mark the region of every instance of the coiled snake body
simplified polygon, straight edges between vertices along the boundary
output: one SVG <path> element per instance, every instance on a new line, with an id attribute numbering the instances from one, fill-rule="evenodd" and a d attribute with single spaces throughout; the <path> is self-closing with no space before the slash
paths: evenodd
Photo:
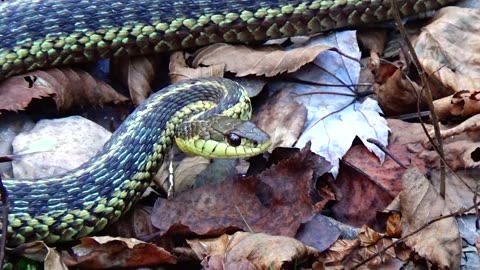
<path id="1" fill-rule="evenodd" d="M 275 38 L 315 33 L 331 29 L 390 19 L 390 0 L 213 0 L 140 0 L 136 1 L 116 0 L 91 1 L 81 0 L 58 1 L 54 0 L 30 1 L 23 0 L 11 1 L 0 3 L 0 80 L 24 72 L 46 67 L 76 64 L 113 56 L 147 54 L 202 46 L 218 42 L 239 43 L 257 42 Z M 37 180 L 4 180 L 10 199 L 8 233 L 8 245 L 13 246 L 36 240 L 52 243 L 76 239 L 100 230 L 117 219 L 135 203 L 148 185 L 174 140 L 187 152 L 214 157 L 229 157 L 250 156 L 264 151 L 269 145 L 268 136 L 248 121 L 251 112 L 250 103 L 243 89 L 237 84 L 225 79 L 208 79 L 182 82 L 152 96 L 129 116 L 97 155 L 82 166 L 64 175 Z M 440 7 L 456 1 L 452 0 L 397 0 L 401 15 L 409 15 Z"/>

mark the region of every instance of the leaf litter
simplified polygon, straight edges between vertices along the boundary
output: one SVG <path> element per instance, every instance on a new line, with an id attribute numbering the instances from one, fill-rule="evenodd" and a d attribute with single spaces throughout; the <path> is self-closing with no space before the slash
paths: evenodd
<path id="1" fill-rule="evenodd" d="M 269 113 L 268 120 L 277 115 L 288 123 L 284 129 L 275 140 L 282 146 L 292 146 L 305 120 L 281 114 L 283 105 L 290 114 L 304 114 L 303 107 L 292 101 L 291 93 L 295 93 L 294 98 L 307 107 L 306 131 L 296 143 L 297 148 L 312 140 L 312 148 L 334 164 L 333 172 L 350 176 L 333 183 L 316 178 L 331 167 L 325 165 L 319 166 L 318 158 L 305 149 L 294 157 L 278 162 L 259 175 L 227 180 L 221 183 L 205 185 L 192 191 L 181 193 L 170 201 L 158 199 L 152 212 L 151 221 L 167 237 L 192 239 L 192 234 L 201 238 L 188 241 L 199 259 L 208 259 L 202 262 L 213 269 L 227 269 L 231 265 L 248 269 L 270 269 L 283 264 L 282 258 L 289 262 L 314 256 L 316 269 L 329 269 L 342 266 L 350 269 L 359 265 L 399 268 L 410 260 L 413 251 L 439 267 L 458 267 L 461 252 L 458 229 L 452 217 L 426 227 L 424 234 L 410 236 L 404 240 L 406 247 L 396 246 L 395 252 L 391 247 L 395 237 L 404 236 L 413 230 L 421 228 L 431 219 L 468 206 L 474 194 L 461 182 L 453 182 L 451 197 L 443 202 L 434 189 L 437 184 L 431 185 L 415 171 L 415 178 L 404 176 L 401 188 L 396 182 L 404 170 L 396 169 L 391 160 L 379 165 L 384 158 L 377 148 L 366 142 L 366 138 L 374 138 L 386 145 L 389 129 L 377 103 L 367 98 L 361 103 L 353 86 L 358 83 L 359 63 L 328 49 L 331 43 L 346 55 L 359 56 L 353 34 L 347 31 L 327 36 L 329 40 L 319 56 L 300 58 L 302 54 L 270 52 L 273 46 L 255 53 L 258 62 L 242 67 L 230 45 L 218 45 L 203 52 L 202 57 L 225 50 L 224 60 L 235 60 L 228 65 L 214 64 L 215 69 L 207 67 L 198 76 L 236 72 L 243 75 L 254 74 L 276 75 L 297 69 L 297 73 L 282 77 L 286 81 L 293 79 L 327 85 L 319 87 L 288 83 L 270 87 L 284 90 L 277 98 L 284 104 Z M 364 226 L 355 239 L 337 239 L 338 235 L 330 231 L 333 236 L 326 245 L 331 247 L 321 254 L 292 238 L 302 226 L 314 222 L 315 214 L 327 204 L 314 197 L 323 189 L 323 194 L 351 204 L 334 214 L 352 213 L 347 222 L 359 226 L 365 224 L 376 225 L 375 230 Z M 412 131 L 412 125 L 405 124 L 402 133 L 393 129 L 390 148 L 406 164 L 417 164 L 435 169 L 439 161 L 432 150 L 422 150 L 422 132 Z M 82 243 L 92 250 L 93 254 L 108 253 L 122 247 L 127 254 L 147 252 L 152 246 L 143 245 L 133 253 L 129 238 L 105 247 L 92 238 L 85 238 Z M 378 213 L 392 200 L 400 205 L 400 214 L 388 212 L 387 234 L 381 233 L 383 224 L 375 220 L 375 209 Z M 42 89 L 14 100 L 15 109 L 24 109 L 31 99 L 56 94 Z M 173 73 L 188 78 L 192 71 L 181 57 Z M 448 81 L 450 73 L 440 73 L 436 64 L 430 74 L 437 72 L 454 87 L 458 77 Z M 110 256 L 102 267 L 119 266 L 120 257 Z M 474 168 L 476 163 L 458 162 L 454 169 Z M 356 136 L 373 154 L 360 146 L 349 149 Z M 451 134 L 475 133 L 475 129 L 457 128 Z M 467 160 L 468 155 L 475 162 L 475 143 L 462 160 Z M 205 237 L 219 237 L 208 239 L 215 242 L 216 249 L 208 250 Z M 454 161 L 459 144 L 452 144 L 450 161 Z M 269 252 L 254 252 L 255 258 L 248 257 L 248 251 L 268 250 Z M 242 57 L 247 58 L 248 48 L 240 49 Z M 462 112 L 457 103 L 450 113 Z M 467 183 L 472 189 L 475 183 L 472 175 Z M 350 149 L 343 163 L 337 162 Z M 315 227 L 303 227 L 311 232 L 318 231 Z M 468 127 L 475 127 L 477 121 L 471 121 Z M 296 52 L 310 52 L 307 47 Z M 148 80 L 144 80 L 139 88 L 143 88 Z M 226 235 L 240 229 L 246 231 Z M 397 111 L 403 104 L 397 101 Z M 318 70 L 324 70 L 323 75 L 318 75 Z M 231 242 L 235 235 L 240 240 Z M 332 87 L 333 83 L 344 87 Z M 451 174 L 448 179 L 457 179 Z M 351 167 L 344 173 L 344 167 Z M 174 263 L 165 259 L 164 263 Z"/>

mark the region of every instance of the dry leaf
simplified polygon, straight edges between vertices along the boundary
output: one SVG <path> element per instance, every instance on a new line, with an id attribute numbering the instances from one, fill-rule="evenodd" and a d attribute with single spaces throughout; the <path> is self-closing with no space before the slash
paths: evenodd
<path id="1" fill-rule="evenodd" d="M 32 260 L 40 262 L 44 262 L 44 269 L 61 270 L 66 270 L 68 269 L 66 265 L 62 260 L 58 252 L 53 248 L 49 247 L 44 243 L 40 241 L 35 241 L 37 242 L 32 242 L 21 245 L 9 251 L 9 253 L 28 258 Z"/>
<path id="2" fill-rule="evenodd" d="M 118 237 L 117 238 L 105 236 L 103 237 L 86 237 L 81 239 L 81 244 L 72 247 L 72 253 L 63 253 L 62 258 L 68 266 L 83 269 L 130 268 L 135 268 L 168 263 L 172 264 L 176 263 L 176 258 L 172 256 L 169 252 L 153 244 L 146 243 L 135 239 L 122 238 Z"/>
<path id="3" fill-rule="evenodd" d="M 385 250 L 386 247 L 391 245 L 393 241 L 390 239 L 383 238 L 382 235 L 364 225 L 355 240 L 339 240 L 328 250 L 322 253 L 321 259 L 327 267 L 341 266 L 350 269 L 361 267 L 360 269 L 371 269 L 375 267 L 380 267 L 377 269 L 388 269 L 386 266 L 392 263 L 392 259 L 396 258 L 396 250 L 392 247 Z M 361 262 L 362 266 L 358 266 Z"/>
<path id="4" fill-rule="evenodd" d="M 364 31 L 360 30 L 357 34 L 359 41 L 363 48 L 367 49 L 376 53 L 377 54 L 382 54 L 384 50 L 387 38 L 387 31 L 384 29 L 367 29 Z"/>
<path id="5" fill-rule="evenodd" d="M 405 78 L 403 72 L 399 69 L 395 68 L 394 73 L 386 78 L 386 81 L 377 87 L 378 102 L 386 115 L 395 115 L 412 112 L 416 111 L 418 98 L 418 94 L 420 89 L 416 83 Z M 387 72 L 381 70 L 393 68 L 393 66 L 386 64 L 380 66 L 380 71 L 378 71 L 377 76 L 388 76 L 383 72 Z"/>
<path id="6" fill-rule="evenodd" d="M 318 45 L 310 47 L 303 47 L 285 51 L 276 46 L 266 46 L 254 49 L 241 45 L 234 45 L 219 43 L 201 49 L 196 52 L 192 64 L 193 67 L 208 66 L 212 66 L 221 64 L 225 64 L 225 71 L 234 73 L 239 77 L 250 75 L 263 75 L 270 77 L 286 72 L 294 72 L 304 65 L 314 60 L 316 56 L 322 52 L 335 49 L 329 46 L 322 45 Z"/>
<path id="7" fill-rule="evenodd" d="M 105 235 L 114 235 L 129 238 L 143 239 L 147 236 L 155 235 L 156 230 L 151 223 L 150 218 L 152 207 L 138 204 L 125 214 L 126 215 L 121 216 L 119 220 L 113 223 L 106 227 L 105 231 Z"/>
<path id="8" fill-rule="evenodd" d="M 398 213 L 392 213 L 394 214 L 389 215 L 386 226 L 386 235 L 390 237 L 398 238 L 401 237 L 401 215 Z"/>
<path id="9" fill-rule="evenodd" d="M 344 157 L 342 161 L 343 166 L 335 183 L 339 189 L 343 196 L 333 207 L 332 210 L 339 221 L 357 226 L 361 226 L 365 224 L 377 228 L 377 211 L 382 211 L 402 189 L 400 179 L 404 171 L 394 160 L 387 158 L 383 164 L 379 163 L 378 159 L 362 145 L 358 145 L 351 148 Z M 423 161 L 417 157 L 415 153 L 411 153 L 405 145 L 394 144 L 390 143 L 388 150 L 404 164 L 414 163 L 424 167 Z"/>
<path id="10" fill-rule="evenodd" d="M 435 112 L 440 120 L 445 120 L 450 117 L 455 119 L 462 118 L 467 118 L 480 113 L 480 91 L 476 90 L 463 90 L 457 92 L 450 96 L 435 100 L 434 105 Z"/>
<path id="11" fill-rule="evenodd" d="M 469 170 L 468 168 L 476 168 L 480 163 L 477 154 L 479 147 L 479 142 L 469 138 L 462 133 L 444 141 L 444 146 L 445 158 L 447 162 L 454 169 L 458 169 L 455 173 L 458 177 L 452 173 L 447 171 L 446 182 L 447 201 L 448 207 L 451 211 L 456 211 L 470 206 L 473 199 L 473 191 L 477 183 L 478 175 L 477 170 Z M 438 153 L 433 150 L 427 150 L 422 147 L 422 143 L 425 139 L 425 135 L 419 123 L 409 123 L 398 120 L 389 119 L 388 121 L 392 131 L 390 138 L 390 145 L 402 145 L 408 149 L 407 153 L 409 153 L 406 158 L 410 158 L 416 166 L 420 166 L 422 163 L 417 162 L 418 158 L 422 158 L 429 168 L 433 168 L 438 167 L 439 163 Z M 436 169 L 430 169 L 432 176 L 431 181 L 435 187 L 439 186 L 439 177 L 434 177 L 438 173 Z M 406 159 L 397 152 L 393 154 L 399 156 L 402 160 Z M 432 128 L 428 124 L 427 129 Z"/>
<path id="12" fill-rule="evenodd" d="M 79 69 L 63 68 L 59 69 L 55 69 L 40 70 L 9 78 L 0 84 L 0 99 L 9 103 L 0 102 L 0 110 L 22 110 L 26 108 L 30 102 L 32 98 L 44 97 L 49 95 L 53 95 L 59 112 L 63 112 L 68 111 L 71 107 L 98 106 L 109 103 L 117 103 L 126 101 L 129 99 L 118 93 L 106 83 L 95 79 L 86 71 Z M 25 81 L 24 77 L 37 78 L 31 86 Z"/>
<path id="13" fill-rule="evenodd" d="M 262 106 L 254 116 L 257 125 L 267 132 L 270 136 L 272 143 L 271 149 L 279 147 L 292 147 L 297 140 L 303 130 L 307 115 L 305 107 L 294 100 L 288 92 L 289 91 L 281 91 L 274 96 L 270 97 L 267 103 Z"/>
<path id="14" fill-rule="evenodd" d="M 278 235 L 294 236 L 301 223 L 310 219 L 314 213 L 313 202 L 309 192 L 316 192 L 312 189 L 312 177 L 314 169 L 326 172 L 330 167 L 320 162 L 317 156 L 307 150 L 303 150 L 293 158 L 279 163 L 256 177 L 249 177 L 245 179 L 227 180 L 219 184 L 212 184 L 203 186 L 192 191 L 177 194 L 173 200 L 158 199 L 155 204 L 152 216 L 152 224 L 159 229 L 161 234 L 170 233 L 179 233 L 178 230 L 191 231 L 199 235 L 215 235 L 232 228 L 239 228 L 256 232 L 265 232 Z"/>
<path id="15" fill-rule="evenodd" d="M 299 241 L 292 238 L 281 236 L 274 236 L 261 233 L 254 234 L 245 232 L 238 232 L 230 236 L 223 235 L 215 239 L 206 239 L 186 240 L 202 261 L 202 265 L 206 268 L 211 269 L 245 269 L 240 266 L 247 265 L 254 267 L 252 269 L 263 269 L 267 270 L 274 269 L 283 269 L 287 266 L 296 269 L 300 267 L 300 262 L 310 261 L 320 253 L 316 250 L 304 245 Z M 215 268 L 211 266 L 212 258 L 214 263 L 221 262 L 223 268 Z M 215 257 L 220 259 L 215 261 Z"/>
<path id="16" fill-rule="evenodd" d="M 400 195 L 402 219 L 402 236 L 407 235 L 421 228 L 431 220 L 440 216 L 451 214 L 445 202 L 425 177 L 420 172 L 415 166 L 407 170 L 402 178 L 403 189 Z M 415 234 L 405 239 L 405 244 L 413 249 L 422 257 L 427 259 L 441 268 L 459 269 L 461 252 L 462 246 L 457 223 L 454 217 L 448 217 L 434 223 L 425 227 Z"/>
<path id="17" fill-rule="evenodd" d="M 120 57 L 112 58 L 111 65 L 111 72 L 116 79 L 128 86 L 131 99 L 133 104 L 137 106 L 143 102 L 152 92 L 152 84 L 155 78 L 157 67 L 156 63 L 157 59 L 151 56 L 137 56 L 133 57 Z"/>
<path id="18" fill-rule="evenodd" d="M 169 74 L 172 84 L 183 80 L 195 78 L 210 77 L 223 77 L 225 68 L 225 64 L 221 63 L 216 64 L 204 67 L 205 66 L 192 68 L 187 65 L 186 60 L 186 55 L 182 52 L 173 52 L 170 58 L 169 69 Z"/>
<path id="19" fill-rule="evenodd" d="M 312 40 L 311 46 L 318 44 L 328 44 L 339 47 L 342 52 L 351 56 L 349 58 L 342 55 L 337 52 L 327 51 L 318 55 L 312 64 L 306 66 L 290 76 L 300 81 L 308 82 L 307 84 L 295 83 L 278 84 L 283 88 L 288 87 L 291 92 L 297 94 L 296 99 L 306 106 L 308 113 L 308 117 L 304 133 L 299 138 L 294 147 L 302 147 L 311 140 L 312 151 L 324 157 L 333 165 L 331 173 L 337 176 L 339 165 L 339 161 L 351 146 L 354 139 L 359 138 L 369 150 L 375 153 L 382 162 L 386 154 L 372 144 L 366 141 L 369 138 L 375 138 L 383 144 L 387 143 L 389 131 L 377 102 L 370 98 L 363 100 L 357 98 L 354 85 L 358 83 L 360 64 L 352 58 L 360 56 L 354 31 L 344 31 Z"/>
<path id="20" fill-rule="evenodd" d="M 480 10 L 461 8 L 452 6 L 443 8 L 437 12 L 433 21 L 430 25 L 426 26 L 418 38 L 415 45 L 415 50 L 425 70 L 431 77 L 435 78 L 453 92 L 463 90 L 480 89 L 480 83 L 479 77 L 480 67 L 478 59 L 480 52 L 480 37 L 478 34 L 480 30 Z"/>
<path id="21" fill-rule="evenodd" d="M 342 265 L 344 260 L 355 250 L 360 246 L 360 241 L 357 239 L 349 240 L 345 240 L 341 239 L 336 241 L 328 250 L 322 253 L 320 261 L 326 265 L 333 266 L 335 265 L 340 266 Z"/>
<path id="22" fill-rule="evenodd" d="M 35 87 L 30 87 L 30 85 L 24 78 L 25 76 L 16 76 L 2 82 L 0 85 L 0 110 L 14 111 L 18 111 L 23 110 L 28 106 L 33 99 L 40 99 L 44 97 L 48 97 L 55 94 L 54 89 L 46 87 L 41 87 L 42 83 L 43 85 L 42 79 L 36 79 L 40 81 L 33 86 Z"/>

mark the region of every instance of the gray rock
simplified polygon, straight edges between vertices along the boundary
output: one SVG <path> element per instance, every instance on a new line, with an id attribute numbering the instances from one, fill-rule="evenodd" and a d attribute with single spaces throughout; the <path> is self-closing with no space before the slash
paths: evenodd
<path id="1" fill-rule="evenodd" d="M 17 135 L 12 143 L 13 151 L 15 155 L 21 155 L 16 161 L 12 162 L 14 178 L 36 178 L 60 174 L 66 172 L 75 168 L 87 161 L 98 152 L 104 144 L 110 137 L 111 133 L 97 124 L 89 120 L 79 116 L 73 116 L 65 118 L 50 120 L 40 120 L 31 131 Z"/>

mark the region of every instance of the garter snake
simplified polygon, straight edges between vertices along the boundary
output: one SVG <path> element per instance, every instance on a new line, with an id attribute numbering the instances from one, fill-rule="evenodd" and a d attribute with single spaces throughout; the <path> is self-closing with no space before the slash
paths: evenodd
<path id="1" fill-rule="evenodd" d="M 0 80 L 16 74 L 41 68 L 81 63 L 114 56 L 148 54 L 202 46 L 218 42 L 237 43 L 252 43 L 274 38 L 316 33 L 327 30 L 390 19 L 391 14 L 389 0 L 169 0 L 165 1 L 143 0 L 134 1 L 108 0 L 99 1 L 85 0 L 71 0 L 67 1 L 47 0 L 37 1 L 11 0 L 0 3 Z M 252 109 L 243 89 L 225 78 L 204 80 L 192 80 L 169 86 L 167 90 L 152 96 L 129 116 L 97 155 L 78 168 L 63 175 L 33 180 L 5 180 L 4 183 L 10 195 L 8 234 L 8 245 L 13 246 L 37 240 L 53 243 L 76 239 L 98 231 L 117 219 L 135 203 L 150 182 L 151 178 L 162 162 L 166 152 L 175 139 L 183 151 L 215 157 L 249 156 L 264 151 L 269 145 L 268 136 L 248 121 Z M 455 0 L 397 0 L 401 15 L 411 15 L 455 2 Z"/>

